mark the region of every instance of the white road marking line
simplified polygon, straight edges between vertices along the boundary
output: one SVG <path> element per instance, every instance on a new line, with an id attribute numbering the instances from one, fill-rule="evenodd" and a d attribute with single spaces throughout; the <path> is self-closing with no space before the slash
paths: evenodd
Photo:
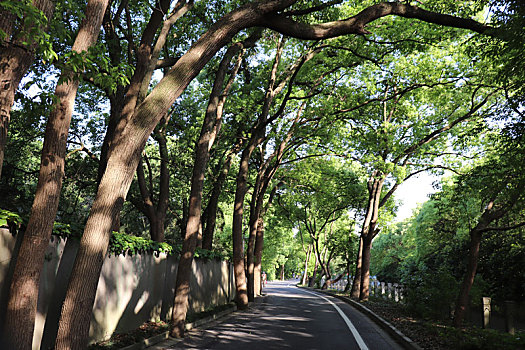
<path id="1" fill-rule="evenodd" d="M 325 300 L 332 305 L 343 319 L 352 333 L 361 350 L 368 350 L 368 348 L 357 330 L 353 324 L 344 313 L 337 305 L 327 298 L 319 294 L 304 290 L 301 290 L 306 293 L 312 294 Z"/>

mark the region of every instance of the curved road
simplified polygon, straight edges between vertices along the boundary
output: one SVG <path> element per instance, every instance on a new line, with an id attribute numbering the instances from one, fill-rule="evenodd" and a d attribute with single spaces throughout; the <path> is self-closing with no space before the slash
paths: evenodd
<path id="1" fill-rule="evenodd" d="M 251 350 L 262 349 L 378 349 L 403 349 L 395 341 L 372 321 L 351 306 L 335 298 L 295 287 L 296 280 L 283 282 L 271 282 L 263 289 L 266 296 L 261 302 L 253 303 L 248 310 L 233 313 L 230 317 L 210 325 L 205 329 L 199 329 L 188 332 L 184 340 L 170 343 L 166 342 L 159 348 L 170 349 L 247 349 Z"/>

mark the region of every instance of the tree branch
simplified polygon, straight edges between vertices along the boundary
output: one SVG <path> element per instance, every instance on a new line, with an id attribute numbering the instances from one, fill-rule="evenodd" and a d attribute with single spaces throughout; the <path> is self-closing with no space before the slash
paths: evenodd
<path id="1" fill-rule="evenodd" d="M 512 226 L 506 227 L 489 227 L 478 231 L 481 233 L 487 232 L 490 231 L 506 231 L 518 228 L 524 226 L 525 226 L 525 222 L 523 222 Z"/>
<path id="2" fill-rule="evenodd" d="M 417 19 L 426 22 L 440 25 L 450 27 L 467 29 L 482 34 L 496 34 L 495 29 L 480 23 L 471 19 L 466 19 L 445 14 L 441 14 L 429 11 L 403 3 L 396 2 L 390 3 L 384 2 L 370 6 L 354 16 L 347 19 L 319 24 L 312 25 L 295 21 L 283 15 L 273 13 L 265 15 L 262 19 L 259 24 L 285 35 L 306 40 L 320 40 L 350 34 L 370 34 L 364 27 L 369 23 L 382 17 L 393 15 L 397 15 L 401 17 Z"/>

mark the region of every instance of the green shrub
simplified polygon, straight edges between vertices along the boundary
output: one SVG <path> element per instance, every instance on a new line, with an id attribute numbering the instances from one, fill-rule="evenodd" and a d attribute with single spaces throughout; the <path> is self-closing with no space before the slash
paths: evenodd
<path id="1" fill-rule="evenodd" d="M 23 224 L 23 220 L 21 216 L 16 213 L 7 210 L 1 209 L 0 210 L 0 227 L 7 227 L 14 234 L 16 234 Z"/>
<path id="2" fill-rule="evenodd" d="M 164 242 L 158 242 L 141 237 L 129 235 L 124 233 L 114 232 L 111 237 L 108 251 L 110 255 L 131 255 L 148 252 L 153 253 L 166 253 L 167 255 L 171 255 L 179 251 L 171 245 Z"/>
<path id="3" fill-rule="evenodd" d="M 108 255 L 132 255 L 142 253 L 165 253 L 168 255 L 180 254 L 181 246 L 163 242 L 157 242 L 143 237 L 117 232 L 113 232 L 109 242 Z M 19 215 L 11 211 L 0 209 L 0 227 L 8 227 L 13 234 L 15 234 L 24 227 L 27 221 Z M 54 222 L 52 235 L 63 239 L 67 238 L 80 239 L 84 228 L 80 225 L 74 225 L 58 222 Z M 228 257 L 217 251 L 213 251 L 197 248 L 195 252 L 195 257 L 203 259 L 215 259 L 226 260 Z"/>
<path id="4" fill-rule="evenodd" d="M 404 277 L 402 281 L 405 287 L 405 299 L 408 309 L 423 317 L 428 318 L 440 319 L 448 317 L 450 313 L 450 306 L 454 303 L 458 293 L 458 283 L 451 273 L 444 269 L 436 271 L 430 271 L 424 267 Z"/>

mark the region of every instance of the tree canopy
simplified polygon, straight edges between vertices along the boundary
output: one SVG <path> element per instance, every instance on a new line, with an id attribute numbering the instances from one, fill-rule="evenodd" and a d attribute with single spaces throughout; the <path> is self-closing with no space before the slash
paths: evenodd
<path id="1" fill-rule="evenodd" d="M 95 1 L 0 0 L 0 75 L 5 88 L 0 93 L 0 214 L 0 225 L 20 225 L 25 232 L 14 268 L 4 329 L 9 340 L 23 348 L 31 347 L 41 266 L 55 222 L 66 226 L 81 241 L 60 320 L 56 348 L 84 347 L 89 330 L 89 318 L 99 273 L 112 238 L 129 243 L 126 234 L 169 243 L 180 251 L 171 335 L 183 337 L 191 264 L 197 248 L 230 257 L 234 264 L 238 308 L 245 308 L 261 288 L 256 287 L 262 270 L 272 278 L 301 274 L 325 280 L 325 288 L 335 279 L 347 276 L 353 281 L 351 296 L 367 301 L 370 275 L 423 289 L 425 298 L 438 304 L 424 303 L 419 294 L 407 296 L 411 305 L 423 313 L 438 314 L 442 303 L 455 303 L 455 325 L 460 327 L 468 295 L 482 291 L 503 299 L 502 284 L 507 286 L 516 300 L 522 298 L 519 266 L 523 266 L 523 81 L 523 5 L 518 1 L 408 1 L 404 2 L 263 0 L 259 1 L 111 0 Z M 441 177 L 437 192 L 405 222 L 396 223 L 398 185 L 424 172 L 431 172 Z"/>

